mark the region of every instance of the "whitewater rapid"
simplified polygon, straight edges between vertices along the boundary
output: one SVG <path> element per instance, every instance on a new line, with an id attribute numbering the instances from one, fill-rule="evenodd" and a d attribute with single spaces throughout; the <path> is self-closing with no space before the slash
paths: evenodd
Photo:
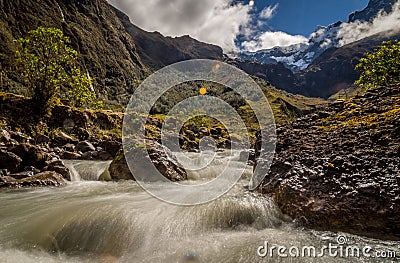
<path id="1" fill-rule="evenodd" d="M 280 258 L 276 255 L 263 257 L 258 256 L 258 248 L 267 242 L 284 246 L 310 246 L 321 247 L 329 242 L 337 243 L 337 233 L 306 230 L 298 227 L 288 218 L 281 214 L 271 198 L 247 190 L 248 181 L 253 168 L 248 168 L 243 177 L 233 189 L 219 199 L 202 205 L 192 206 L 179 206 L 168 204 L 153 197 L 143 190 L 133 181 L 109 182 L 96 181 L 107 175 L 108 162 L 75 161 L 66 163 L 74 172 L 75 181 L 62 188 L 43 188 L 0 191 L 0 262 L 153 262 L 313 262 L 382 262 L 382 259 L 348 258 L 332 257 L 326 256 L 322 258 Z M 370 239 L 344 234 L 356 244 L 362 246 L 369 245 L 375 248 L 400 251 L 400 243 Z M 206 171 L 189 173 L 189 184 L 212 178 L 215 174 L 211 168 Z M 223 164 L 224 156 L 219 156 L 220 162 L 214 166 L 216 171 L 219 165 Z"/>

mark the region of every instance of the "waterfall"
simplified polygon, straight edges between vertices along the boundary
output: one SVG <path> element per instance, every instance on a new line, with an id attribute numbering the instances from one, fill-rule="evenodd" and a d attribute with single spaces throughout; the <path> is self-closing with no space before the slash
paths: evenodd
<path id="1" fill-rule="evenodd" d="M 61 7 L 57 1 L 55 1 L 58 7 L 61 14 L 62 20 L 64 23 L 65 21 L 65 17 Z"/>
<path id="2" fill-rule="evenodd" d="M 86 74 L 88 79 L 91 80 L 92 79 L 90 75 L 89 71 L 86 66 L 85 64 Z M 90 87 L 91 91 L 94 92 L 95 92 L 93 84 L 91 84 Z"/>
<path id="3" fill-rule="evenodd" d="M 111 179 L 108 169 L 112 161 L 94 161 L 72 160 L 64 160 L 65 165 L 70 171 L 71 177 L 71 181 L 110 181 Z"/>

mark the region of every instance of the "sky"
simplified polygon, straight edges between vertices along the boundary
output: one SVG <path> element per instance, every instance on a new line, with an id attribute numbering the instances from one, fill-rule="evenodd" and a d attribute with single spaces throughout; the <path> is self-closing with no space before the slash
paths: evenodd
<path id="1" fill-rule="evenodd" d="M 255 6 L 259 11 L 269 6 L 275 6 L 277 3 L 276 13 L 268 22 L 266 28 L 271 27 L 269 29 L 281 31 L 294 35 L 299 34 L 308 37 L 315 29 L 319 25 L 325 26 L 340 21 L 346 22 L 350 14 L 356 10 L 361 10 L 367 6 L 369 0 L 255 0 Z"/>
<path id="2" fill-rule="evenodd" d="M 319 25 L 324 26 L 340 21 L 347 22 L 349 15 L 356 10 L 361 10 L 367 6 L 369 0 L 144 0 L 109 0 L 110 3 L 125 12 L 134 24 L 148 31 L 157 31 L 166 36 L 178 36 L 187 35 L 204 42 L 219 45 L 227 53 L 242 51 L 253 51 L 271 48 L 275 46 L 286 46 L 301 43 L 307 43 L 309 36 Z M 398 27 L 400 23 L 400 5 L 396 12 L 389 20 L 384 17 L 378 21 L 375 27 L 370 30 L 368 24 L 345 24 L 342 36 L 350 41 L 363 36 L 366 29 L 370 34 L 389 27 Z M 354 29 L 359 31 L 356 38 L 352 37 Z"/>

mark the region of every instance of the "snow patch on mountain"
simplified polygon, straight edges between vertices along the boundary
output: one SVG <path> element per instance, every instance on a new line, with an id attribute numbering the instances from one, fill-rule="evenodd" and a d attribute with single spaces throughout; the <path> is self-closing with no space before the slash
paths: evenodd
<path id="1" fill-rule="evenodd" d="M 283 47 L 277 47 L 250 52 L 249 51 L 240 53 L 237 56 L 243 59 L 257 61 L 264 64 L 275 63 L 280 62 L 293 71 L 298 71 L 306 69 L 313 61 L 316 58 L 329 48 L 342 46 L 383 31 L 387 30 L 400 31 L 400 0 L 396 2 L 392 0 L 383 3 L 378 1 L 372 0 L 365 10 L 354 13 L 350 16 L 349 22 L 337 22 L 328 26 L 319 26 L 310 36 L 307 43 L 301 43 Z M 361 20 L 353 21 L 356 16 Z M 388 10 L 392 11 L 386 12 Z"/>

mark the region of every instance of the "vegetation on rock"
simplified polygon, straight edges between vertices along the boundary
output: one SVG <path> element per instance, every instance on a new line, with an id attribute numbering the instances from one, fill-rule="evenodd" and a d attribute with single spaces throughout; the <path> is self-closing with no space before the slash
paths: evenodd
<path id="1" fill-rule="evenodd" d="M 70 40 L 63 33 L 60 29 L 39 27 L 29 32 L 27 38 L 20 38 L 16 40 L 17 46 L 16 54 L 17 68 L 21 79 L 28 89 L 34 103 L 39 113 L 45 113 L 49 108 L 54 98 L 66 99 L 74 106 L 99 106 L 99 102 L 96 101 L 96 95 L 93 89 L 91 79 L 81 71 L 77 64 L 78 52 L 69 46 Z"/>
<path id="2" fill-rule="evenodd" d="M 389 85 L 394 84 L 400 81 L 400 41 L 396 40 L 391 41 L 384 41 L 381 46 L 377 48 L 371 53 L 366 53 L 364 57 L 360 59 L 360 63 L 355 68 L 362 71 L 360 78 L 354 83 L 367 89 L 379 86 L 385 86 Z"/>

